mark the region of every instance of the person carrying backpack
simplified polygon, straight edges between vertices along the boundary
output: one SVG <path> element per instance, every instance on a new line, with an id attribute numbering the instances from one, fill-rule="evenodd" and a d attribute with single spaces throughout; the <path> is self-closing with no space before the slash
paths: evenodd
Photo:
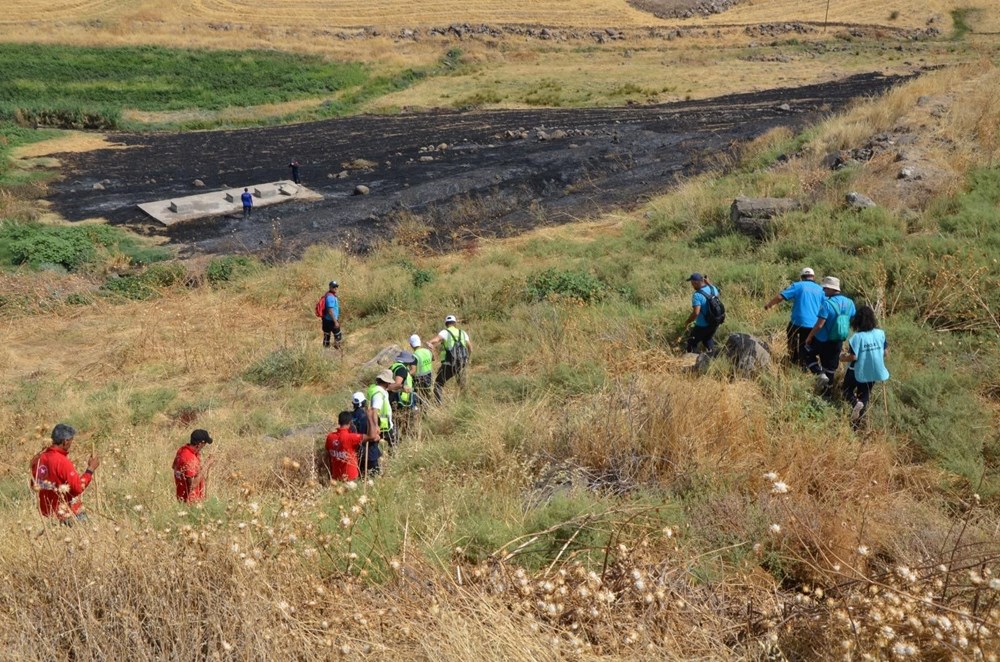
<path id="1" fill-rule="evenodd" d="M 441 365 L 436 376 L 434 386 L 434 395 L 436 402 L 440 404 L 445 383 L 453 377 L 457 379 L 460 386 L 464 385 L 464 371 L 467 366 L 472 350 L 472 344 L 467 332 L 458 328 L 456 316 L 448 315 L 445 319 L 445 328 L 435 337 L 428 341 L 429 348 L 433 351 L 440 345 L 444 346 L 440 357 Z"/>
<path id="2" fill-rule="evenodd" d="M 690 329 L 686 344 L 686 351 L 690 353 L 696 353 L 699 344 L 703 345 L 706 352 L 711 352 L 715 349 L 714 336 L 718 328 L 725 320 L 725 309 L 719 297 L 719 289 L 710 283 L 707 278 L 700 273 L 695 272 L 687 279 L 694 291 L 691 304 L 692 311 L 684 324 L 686 328 L 694 322 Z"/>
<path id="3" fill-rule="evenodd" d="M 334 348 L 341 349 L 342 334 L 339 321 L 340 315 L 340 307 L 338 295 L 338 282 L 330 281 L 328 290 L 317 302 L 315 311 L 317 316 L 321 318 L 323 337 L 323 348 L 329 348 L 331 344 L 331 334 L 334 339 Z"/>
<path id="4" fill-rule="evenodd" d="M 872 387 L 875 383 L 887 381 L 890 376 L 884 362 L 889 355 L 888 345 L 884 331 L 878 328 L 874 310 L 870 306 L 864 305 L 859 308 L 851 324 L 855 332 L 848 342 L 848 348 L 841 354 L 840 361 L 849 363 L 844 379 L 843 394 L 845 398 L 852 407 L 851 419 L 852 427 L 856 430 L 860 427 L 863 417 L 867 410 Z"/>
<path id="5" fill-rule="evenodd" d="M 839 278 L 834 277 L 826 277 L 820 282 L 826 297 L 817 314 L 817 321 L 808 334 L 803 349 L 810 360 L 808 368 L 816 377 L 816 389 L 818 393 L 828 397 L 831 392 L 844 342 L 848 338 L 850 331 L 850 324 L 856 314 L 856 309 L 853 301 L 841 293 Z"/>

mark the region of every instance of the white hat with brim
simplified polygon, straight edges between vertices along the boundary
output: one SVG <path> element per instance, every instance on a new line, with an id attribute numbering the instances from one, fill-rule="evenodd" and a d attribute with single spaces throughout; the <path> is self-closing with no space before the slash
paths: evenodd
<path id="1" fill-rule="evenodd" d="M 815 272 L 813 269 L 809 267 L 804 267 L 800 272 L 800 277 L 809 276 L 815 276 Z"/>
<path id="2" fill-rule="evenodd" d="M 376 377 L 376 381 L 381 381 L 387 384 L 393 383 L 394 377 L 392 371 L 387 369 L 383 369 Z"/>
<path id="3" fill-rule="evenodd" d="M 841 290 L 839 278 L 833 277 L 824 277 L 821 282 L 821 286 L 824 288 L 834 290 L 840 292 Z"/>

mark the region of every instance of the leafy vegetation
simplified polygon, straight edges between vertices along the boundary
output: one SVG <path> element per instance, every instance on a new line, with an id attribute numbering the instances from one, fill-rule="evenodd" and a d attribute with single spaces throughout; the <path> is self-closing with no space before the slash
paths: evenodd
<path id="1" fill-rule="evenodd" d="M 149 246 L 123 230 L 105 225 L 48 225 L 37 223 L 0 222 L 0 265 L 6 266 L 27 265 L 37 268 L 47 265 L 53 265 L 72 271 L 80 269 L 96 262 L 102 256 L 120 255 L 133 265 L 144 265 L 166 259 L 170 254 L 167 250 Z"/>
<path id="2" fill-rule="evenodd" d="M 216 285 L 220 285 L 238 280 L 243 277 L 249 275 L 261 267 L 260 262 L 253 256 L 239 255 L 213 257 L 206 269 L 206 277 L 209 283 Z"/>
<path id="3" fill-rule="evenodd" d="M 336 93 L 363 85 L 370 77 L 365 67 L 356 63 L 331 62 L 323 58 L 272 51 L 219 51 L 172 49 L 153 46 L 96 48 L 6 43 L 0 45 L 0 69 L 17 74 L 0 78 L 0 119 L 15 120 L 20 123 L 71 128 L 104 129 L 120 126 L 122 109 L 153 110 L 215 109 L 275 103 Z M 378 94 L 386 85 L 368 86 L 363 94 Z"/>

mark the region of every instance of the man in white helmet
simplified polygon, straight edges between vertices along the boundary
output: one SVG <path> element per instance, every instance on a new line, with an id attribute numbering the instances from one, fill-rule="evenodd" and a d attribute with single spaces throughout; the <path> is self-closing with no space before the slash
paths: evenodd
<path id="1" fill-rule="evenodd" d="M 417 400 L 415 408 L 422 404 L 430 401 L 432 384 L 433 354 L 430 349 L 423 347 L 420 336 L 415 334 L 410 336 L 409 343 L 412 349 L 412 353 L 416 360 L 416 367 L 414 378 L 417 394 Z"/>
<path id="2" fill-rule="evenodd" d="M 457 378 L 460 386 L 464 385 L 464 378 L 463 374 L 472 352 L 472 344 L 468 334 L 457 326 L 457 319 L 453 314 L 445 317 L 445 328 L 436 336 L 429 341 L 430 350 L 435 350 L 439 345 L 443 345 L 443 350 L 441 356 L 441 365 L 436 376 L 433 391 L 436 402 L 440 403 L 445 383 L 453 377 Z"/>

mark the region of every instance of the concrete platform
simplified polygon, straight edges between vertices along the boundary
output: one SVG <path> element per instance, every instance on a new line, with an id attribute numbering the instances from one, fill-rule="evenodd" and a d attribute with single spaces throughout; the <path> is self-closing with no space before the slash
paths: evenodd
<path id="1" fill-rule="evenodd" d="M 241 196 L 244 191 L 242 187 L 138 204 L 139 208 L 168 227 L 178 223 L 217 216 L 236 214 L 242 214 Z M 254 209 L 291 201 L 315 201 L 322 200 L 323 196 L 299 184 L 286 180 L 246 187 L 254 195 Z"/>

